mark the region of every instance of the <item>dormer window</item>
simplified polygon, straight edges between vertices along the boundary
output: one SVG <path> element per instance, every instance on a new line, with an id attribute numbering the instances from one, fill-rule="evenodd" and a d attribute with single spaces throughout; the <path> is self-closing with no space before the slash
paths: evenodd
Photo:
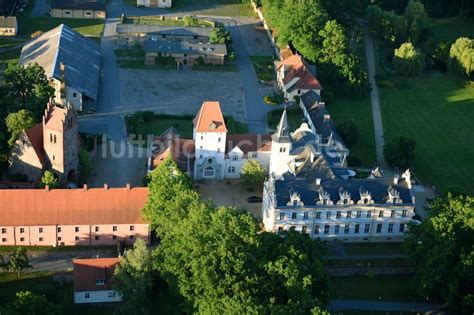
<path id="1" fill-rule="evenodd" d="M 359 204 L 368 204 L 372 203 L 371 194 L 365 187 L 361 186 L 360 185 L 359 191 L 360 197 Z"/>
<path id="2" fill-rule="evenodd" d="M 402 203 L 402 201 L 400 198 L 400 193 L 391 186 L 389 186 L 387 190 L 388 194 L 387 204 L 388 203 L 396 204 L 398 203 Z"/>
<path id="3" fill-rule="evenodd" d="M 319 197 L 319 201 L 317 201 L 317 204 L 326 205 L 332 205 L 332 201 L 331 201 L 329 193 L 322 188 L 324 187 L 320 187 L 318 191 Z"/>
<path id="4" fill-rule="evenodd" d="M 352 204 L 351 197 L 350 193 L 345 189 L 342 187 L 340 187 L 339 190 L 340 201 L 337 203 L 340 204 L 347 205 Z"/>
<path id="5" fill-rule="evenodd" d="M 295 190 L 291 189 L 290 192 L 290 201 L 286 204 L 289 206 L 303 206 L 304 204 L 302 201 L 300 196 Z"/>

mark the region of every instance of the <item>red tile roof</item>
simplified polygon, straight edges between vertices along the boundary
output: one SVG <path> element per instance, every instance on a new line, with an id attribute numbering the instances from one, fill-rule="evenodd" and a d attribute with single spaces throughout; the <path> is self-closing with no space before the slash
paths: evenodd
<path id="1" fill-rule="evenodd" d="M 112 280 L 115 268 L 119 263 L 119 258 L 97 258 L 93 259 L 73 259 L 74 273 L 74 292 L 91 291 L 97 291 L 110 290 L 112 286 Z M 97 285 L 97 280 L 104 280 L 104 285 Z"/>
<path id="2" fill-rule="evenodd" d="M 64 225 L 117 224 L 147 223 L 143 220 L 141 211 L 147 201 L 148 189 L 144 187 L 126 188 L 58 189 L 49 190 L 43 189 L 11 189 L 0 190 L 0 221 L 2 226 L 56 225 L 57 224 Z"/>
<path id="3" fill-rule="evenodd" d="M 181 170 L 185 172 L 188 171 L 188 162 L 190 167 L 192 168 L 195 151 L 195 144 L 194 140 L 176 138 L 172 139 L 165 137 L 156 137 L 154 140 L 155 147 L 152 151 L 152 167 L 153 169 L 157 167 L 169 156 L 171 156 Z"/>
<path id="4" fill-rule="evenodd" d="M 283 66 L 289 66 L 289 70 L 286 70 L 285 76 L 283 80 L 286 85 L 295 78 L 300 78 L 294 87 L 294 88 L 303 89 L 314 89 L 318 90 L 322 89 L 322 88 L 318 80 L 310 70 L 310 66 L 301 56 L 296 54 L 280 62 L 277 67 L 279 71 Z"/>
<path id="5" fill-rule="evenodd" d="M 226 138 L 226 153 L 228 153 L 237 146 L 244 154 L 248 154 L 248 152 L 257 152 L 270 151 L 272 142 L 271 141 L 271 135 L 267 134 L 228 134 Z"/>
<path id="6" fill-rule="evenodd" d="M 41 123 L 25 131 L 26 134 L 42 166 L 46 166 L 46 161 L 43 146 L 43 127 Z"/>
<path id="7" fill-rule="evenodd" d="M 49 129 L 53 130 L 60 131 L 63 129 L 63 125 L 66 119 L 68 111 L 68 109 L 62 107 L 56 106 L 52 103 L 49 103 L 44 116 L 45 126 Z"/>
<path id="8" fill-rule="evenodd" d="M 202 105 L 194 120 L 194 125 L 197 132 L 227 132 L 224 119 L 221 111 L 219 102 L 213 101 L 205 101 Z"/>

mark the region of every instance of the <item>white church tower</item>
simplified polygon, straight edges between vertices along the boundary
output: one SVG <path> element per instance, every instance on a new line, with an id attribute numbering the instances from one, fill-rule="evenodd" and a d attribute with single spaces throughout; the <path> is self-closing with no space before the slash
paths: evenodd
<path id="1" fill-rule="evenodd" d="M 227 130 L 223 116 L 221 111 L 219 102 L 204 102 L 200 110 L 194 120 L 193 138 L 195 142 L 195 152 L 194 179 L 223 179 L 224 177 L 226 138 Z"/>
<path id="2" fill-rule="evenodd" d="M 272 142 L 270 162 L 269 170 L 269 174 L 272 174 L 276 176 L 280 176 L 288 170 L 288 163 L 292 158 L 290 154 L 292 147 L 287 117 L 286 109 L 284 110 L 276 131 L 272 136 Z"/>

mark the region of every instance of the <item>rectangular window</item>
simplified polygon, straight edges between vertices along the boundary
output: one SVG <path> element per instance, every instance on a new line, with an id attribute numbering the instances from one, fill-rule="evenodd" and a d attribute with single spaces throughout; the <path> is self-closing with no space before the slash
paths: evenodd
<path id="1" fill-rule="evenodd" d="M 346 224 L 344 230 L 344 234 L 348 234 L 350 230 L 350 225 L 348 224 Z"/>
<path id="2" fill-rule="evenodd" d="M 1 230 L 2 234 L 6 234 L 7 233 L 7 229 L 6 228 L 2 228 Z"/>
<path id="3" fill-rule="evenodd" d="M 383 218 L 384 216 L 384 212 L 385 211 L 381 210 L 379 212 L 379 218 Z"/>
<path id="4" fill-rule="evenodd" d="M 7 242 L 7 238 L 2 238 L 2 242 Z"/>
<path id="5" fill-rule="evenodd" d="M 43 237 L 39 237 L 39 242 L 43 242 Z"/>
<path id="6" fill-rule="evenodd" d="M 329 225 L 325 225 L 324 230 L 324 234 L 329 234 L 330 225 L 329 227 Z"/>
<path id="7" fill-rule="evenodd" d="M 285 214 L 286 213 L 282 212 L 280 214 L 280 220 L 284 220 L 285 218 Z"/>
<path id="8" fill-rule="evenodd" d="M 363 211 L 357 211 L 356 216 L 356 218 L 361 218 L 361 212 Z"/>
<path id="9" fill-rule="evenodd" d="M 395 216 L 395 210 L 392 210 L 391 213 L 391 218 L 394 218 Z"/>
<path id="10" fill-rule="evenodd" d="M 351 218 L 352 212 L 351 211 L 347 211 L 346 218 Z"/>
<path id="11" fill-rule="evenodd" d="M 24 228 L 20 228 L 20 233 L 24 233 Z"/>
<path id="12" fill-rule="evenodd" d="M 295 212 L 292 213 L 292 218 L 293 220 L 297 218 L 297 213 Z"/>
<path id="13" fill-rule="evenodd" d="M 382 224 L 377 224 L 376 233 L 381 233 L 382 229 Z"/>
<path id="14" fill-rule="evenodd" d="M 117 230 L 117 226 L 113 226 L 113 231 L 116 232 Z"/>
<path id="15" fill-rule="evenodd" d="M 406 217 L 407 215 L 407 210 L 403 210 L 402 213 L 402 217 Z"/>
<path id="16" fill-rule="evenodd" d="M 79 232 L 79 227 L 75 227 L 75 231 L 76 233 Z"/>
<path id="17" fill-rule="evenodd" d="M 20 240 L 20 242 L 24 242 L 25 238 L 24 240 L 24 237 L 21 237 Z"/>
<path id="18" fill-rule="evenodd" d="M 330 219 L 331 217 L 331 212 L 326 212 L 326 219 Z"/>
<path id="19" fill-rule="evenodd" d="M 278 228 L 278 232 L 280 233 L 284 231 L 283 226 L 279 226 Z"/>
<path id="20" fill-rule="evenodd" d="M 105 281 L 102 279 L 97 279 L 96 281 L 96 285 L 99 286 L 104 285 Z"/>
<path id="21" fill-rule="evenodd" d="M 58 241 L 62 241 L 62 237 L 60 235 L 57 239 Z"/>
<path id="22" fill-rule="evenodd" d="M 115 298 L 116 296 L 116 292 L 112 291 L 111 291 L 109 292 L 108 293 L 108 298 Z"/>
<path id="23" fill-rule="evenodd" d="M 403 223 L 401 223 L 399 227 L 399 231 L 400 233 L 404 233 L 405 229 L 405 224 Z"/>
<path id="24" fill-rule="evenodd" d="M 335 225 L 334 232 L 334 234 L 339 234 L 339 230 L 340 226 L 339 225 Z"/>
<path id="25" fill-rule="evenodd" d="M 130 227 L 130 231 L 134 231 L 134 226 L 132 224 Z"/>
<path id="26" fill-rule="evenodd" d="M 79 241 L 79 236 L 75 236 L 75 241 Z"/>
<path id="27" fill-rule="evenodd" d="M 309 216 L 308 213 L 309 212 L 304 212 L 304 220 L 307 220 Z"/>
<path id="28" fill-rule="evenodd" d="M 95 232 L 99 232 L 100 229 L 99 226 L 96 226 L 95 228 Z"/>
<path id="29" fill-rule="evenodd" d="M 97 234 L 95 237 L 95 240 L 99 240 L 100 238 Z"/>
<path id="30" fill-rule="evenodd" d="M 370 210 L 368 211 L 367 212 L 366 218 L 367 216 L 367 218 L 371 218 L 371 214 L 373 212 Z"/>
<path id="31" fill-rule="evenodd" d="M 364 233 L 367 233 L 365 234 L 369 233 L 370 229 L 370 224 L 365 224 L 364 231 Z"/>
<path id="32" fill-rule="evenodd" d="M 39 233 L 43 233 L 43 228 L 41 226 L 39 229 Z"/>
<path id="33" fill-rule="evenodd" d="M 341 211 L 337 211 L 336 216 L 337 219 L 341 218 Z"/>
<path id="34" fill-rule="evenodd" d="M 306 234 L 307 230 L 307 226 L 302 226 L 302 231 L 301 229 L 302 234 Z"/>
<path id="35" fill-rule="evenodd" d="M 90 297 L 90 293 L 85 293 L 85 299 L 89 299 Z"/>
<path id="36" fill-rule="evenodd" d="M 319 230 L 320 226 L 319 225 L 315 225 L 314 230 L 314 234 L 319 234 Z"/>
<path id="37" fill-rule="evenodd" d="M 321 212 L 316 212 L 316 219 L 321 219 Z"/>
<path id="38" fill-rule="evenodd" d="M 361 224 L 355 224 L 355 226 L 354 233 L 357 234 L 359 233 L 360 225 Z"/>
<path id="39" fill-rule="evenodd" d="M 57 230 L 58 234 L 59 233 L 62 231 L 61 227 L 58 227 Z"/>
<path id="40" fill-rule="evenodd" d="M 393 223 L 389 223 L 388 228 L 388 233 L 392 233 L 393 231 L 393 226 L 394 224 Z"/>

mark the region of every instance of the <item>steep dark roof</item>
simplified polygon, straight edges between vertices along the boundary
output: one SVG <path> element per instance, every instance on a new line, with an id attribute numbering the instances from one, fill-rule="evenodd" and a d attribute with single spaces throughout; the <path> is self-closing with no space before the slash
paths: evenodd
<path id="1" fill-rule="evenodd" d="M 106 5 L 105 1 L 99 0 L 52 0 L 51 3 L 51 8 L 54 9 L 73 9 L 88 10 L 105 11 L 106 7 Z"/>
<path id="2" fill-rule="evenodd" d="M 322 188 L 330 195 L 330 199 L 336 204 L 340 199 L 339 191 L 341 188 L 351 194 L 351 198 L 356 204 L 360 199 L 360 188 L 362 187 L 371 193 L 371 197 L 375 204 L 386 204 L 388 199 L 388 190 L 390 186 L 400 193 L 400 197 L 404 204 L 412 204 L 412 199 L 410 191 L 404 181 L 400 181 L 399 184 L 393 184 L 393 180 L 380 178 L 374 179 L 346 179 L 324 180 L 318 186 L 315 180 L 304 178 L 293 178 L 295 179 L 275 180 L 275 191 L 277 203 L 277 207 L 285 207 L 290 200 L 290 192 L 296 191 L 300 196 L 305 206 L 315 206 L 319 199 L 319 195 L 318 191 Z M 332 207 L 326 205 L 323 207 Z M 336 205 L 339 207 L 342 205 Z"/>
<path id="3" fill-rule="evenodd" d="M 193 43 L 180 42 L 176 41 L 152 40 L 146 40 L 144 44 L 144 48 L 145 52 L 177 53 L 200 54 L 216 54 L 225 55 L 227 54 L 226 45 L 224 44 Z"/>
<path id="4" fill-rule="evenodd" d="M 290 131 L 287 118 L 287 113 L 285 108 L 280 119 L 279 123 L 275 132 L 272 136 L 272 140 L 276 142 L 289 142 L 290 140 L 289 133 Z"/>
<path id="5" fill-rule="evenodd" d="M 20 58 L 20 64 L 38 63 L 44 69 L 47 76 L 59 80 L 61 79 L 60 66 L 61 61 L 65 64 L 65 76 L 66 84 L 78 90 L 93 100 L 97 99 L 100 70 L 100 47 L 98 43 L 81 35 L 62 23 L 61 25 L 43 34 L 30 42 L 23 47 Z"/>

